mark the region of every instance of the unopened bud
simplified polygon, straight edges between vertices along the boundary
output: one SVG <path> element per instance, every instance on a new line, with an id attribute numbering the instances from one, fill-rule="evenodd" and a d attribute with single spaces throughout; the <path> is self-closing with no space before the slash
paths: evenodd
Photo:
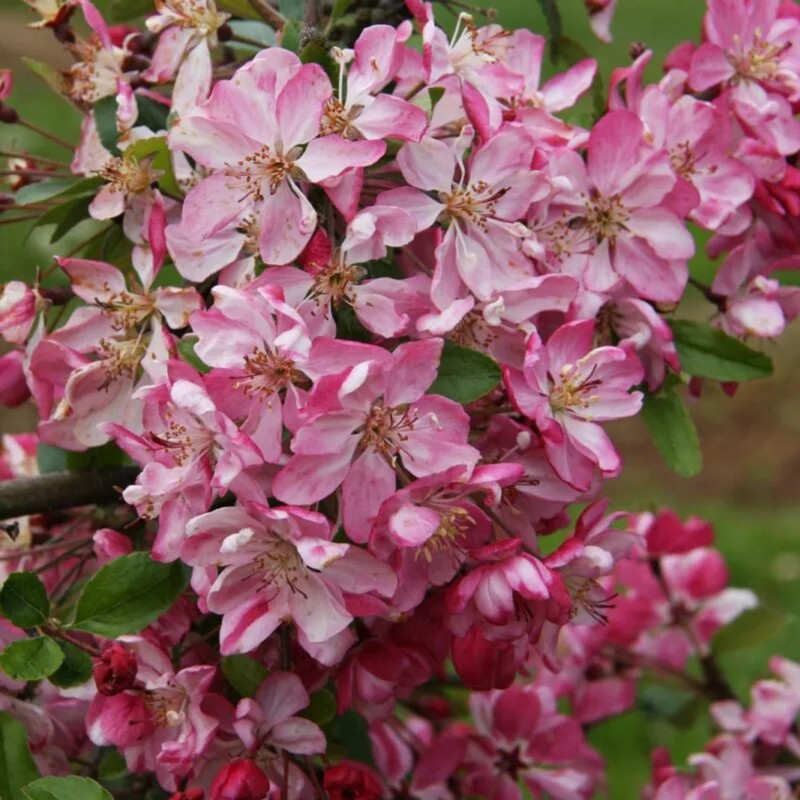
<path id="1" fill-rule="evenodd" d="M 19 116 L 16 110 L 4 104 L 0 103 L 0 122 L 7 124 L 16 124 L 19 120 Z"/>
<path id="2" fill-rule="evenodd" d="M 250 759 L 238 758 L 231 761 L 220 770 L 212 783 L 210 791 L 210 800 L 265 800 L 270 788 L 269 780 L 262 770 Z"/>
<path id="3" fill-rule="evenodd" d="M 93 670 L 93 676 L 99 693 L 106 696 L 113 696 L 133 687 L 138 669 L 136 657 L 121 644 L 117 642 L 113 642 L 105 648 L 100 656 L 96 661 Z"/>
<path id="4" fill-rule="evenodd" d="M 324 775 L 323 786 L 330 800 L 381 800 L 384 796 L 384 790 L 379 779 L 372 770 L 359 763 L 350 761 L 344 761 L 326 769 Z"/>

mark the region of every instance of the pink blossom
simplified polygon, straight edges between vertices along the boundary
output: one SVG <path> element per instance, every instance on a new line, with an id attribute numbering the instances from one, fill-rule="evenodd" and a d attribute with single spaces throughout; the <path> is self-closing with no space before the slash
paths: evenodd
<path id="1" fill-rule="evenodd" d="M 628 390 L 642 379 L 642 368 L 637 358 L 621 348 L 609 347 L 591 348 L 595 322 L 588 320 L 562 325 L 544 346 L 536 332 L 529 337 L 523 370 L 505 369 L 505 381 L 514 403 L 523 414 L 536 422 L 543 439 L 546 455 L 559 477 L 579 490 L 588 488 L 583 465 L 588 462 L 597 466 L 604 473 L 614 474 L 620 467 L 619 456 L 598 422 L 634 415 L 641 406 L 642 394 Z"/>
<path id="2" fill-rule="evenodd" d="M 272 509 L 258 504 L 250 504 L 247 509 L 240 507 L 216 509 L 189 522 L 186 540 L 181 551 L 183 560 L 199 568 L 225 567 L 218 576 L 211 574 L 205 593 L 209 610 L 222 614 L 221 649 L 224 654 L 248 652 L 267 638 L 284 620 L 292 619 L 304 640 L 312 644 L 323 643 L 345 630 L 353 618 L 347 607 L 347 596 L 375 592 L 388 596 L 394 589 L 396 579 L 389 568 L 355 545 L 332 542 L 329 523 L 322 514 L 290 507 Z"/>

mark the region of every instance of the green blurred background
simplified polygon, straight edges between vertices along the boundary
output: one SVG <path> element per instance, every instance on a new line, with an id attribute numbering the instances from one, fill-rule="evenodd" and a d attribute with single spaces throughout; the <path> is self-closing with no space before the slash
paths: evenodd
<path id="1" fill-rule="evenodd" d="M 734 398 L 727 398 L 713 385 L 690 407 L 701 436 L 705 465 L 700 477 L 684 481 L 663 466 L 640 419 L 613 424 L 610 432 L 624 455 L 626 466 L 621 477 L 607 486 L 614 507 L 639 510 L 671 505 L 684 515 L 700 515 L 715 522 L 719 545 L 730 565 L 732 585 L 754 588 L 765 607 L 776 612 L 768 627 L 762 619 L 747 632 L 755 644 L 724 655 L 721 663 L 741 693 L 754 678 L 765 673 L 768 657 L 777 652 L 800 660 L 797 614 L 800 607 L 800 563 L 797 477 L 800 473 L 800 374 L 797 370 L 800 328 L 794 328 L 778 342 L 763 346 L 775 359 L 776 373 L 772 379 L 742 386 Z M 631 800 L 649 776 L 649 752 L 655 744 L 667 744 L 678 761 L 707 741 L 708 729 L 701 713 L 696 720 L 685 705 L 686 697 L 671 690 L 647 689 L 635 711 L 593 728 L 589 737 L 608 759 L 612 800 Z M 655 50 L 654 65 L 679 41 L 698 38 L 704 5 L 700 0 L 621 0 L 613 26 L 614 42 L 606 46 L 592 37 L 581 0 L 556 0 L 563 21 L 564 33 L 598 59 L 605 87 L 611 68 L 629 63 L 630 43 L 641 42 Z M 16 82 L 12 103 L 25 117 L 75 142 L 80 120 L 77 113 L 20 64 L 22 55 L 61 66 L 69 63 L 50 34 L 25 27 L 32 19 L 19 0 L 0 0 L 0 67 L 14 67 Z M 64 255 L 96 230 L 96 223 L 86 222 L 56 246 L 48 245 L 48 231 L 31 232 L 26 225 L 0 225 L 0 283 L 13 278 L 30 278 L 37 268 L 50 267 L 53 254 Z M 498 0 L 490 5 L 498 11 L 497 20 L 507 28 L 524 27 L 546 34 L 547 28 L 537 0 Z M 25 150 L 66 161 L 68 152 L 17 126 L 0 126 L 0 149 Z M 1 411 L 0 431 L 28 430 L 35 422 L 30 410 Z M 711 312 L 691 293 L 685 301 L 685 313 L 701 320 Z M 700 256 L 693 265 L 694 274 L 707 277 L 713 266 Z M 588 123 L 592 109 L 589 99 L 577 110 L 575 120 Z M 679 728 L 664 720 L 664 715 L 678 711 Z M 449 27 L 453 17 L 440 8 L 438 19 Z M 651 66 L 650 78 L 657 78 L 657 66 Z"/>

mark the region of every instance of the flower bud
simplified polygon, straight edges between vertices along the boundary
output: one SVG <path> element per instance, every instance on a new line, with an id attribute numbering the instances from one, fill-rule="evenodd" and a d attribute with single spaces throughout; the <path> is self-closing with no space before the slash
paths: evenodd
<path id="1" fill-rule="evenodd" d="M 201 789 L 194 788 L 181 791 L 177 791 L 170 796 L 169 800 L 204 800 L 204 791 Z"/>
<path id="2" fill-rule="evenodd" d="M 104 649 L 100 657 L 96 660 L 93 670 L 94 679 L 99 693 L 108 696 L 113 696 L 133 687 L 138 668 L 135 655 L 127 650 L 123 645 L 117 642 L 113 642 Z"/>
<path id="3" fill-rule="evenodd" d="M 262 770 L 251 760 L 243 758 L 238 758 L 232 760 L 219 771 L 211 786 L 210 793 L 210 800 L 265 800 L 270 788 L 270 782 Z"/>
<path id="4" fill-rule="evenodd" d="M 325 770 L 323 781 L 323 786 L 330 800 L 380 800 L 383 796 L 383 787 L 377 776 L 365 766 L 356 762 L 344 761 Z"/>

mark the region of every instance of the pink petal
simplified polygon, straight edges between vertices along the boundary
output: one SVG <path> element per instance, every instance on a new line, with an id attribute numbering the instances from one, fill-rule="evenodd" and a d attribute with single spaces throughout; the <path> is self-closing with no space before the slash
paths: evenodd
<path id="1" fill-rule="evenodd" d="M 310 182 L 317 183 L 338 176 L 352 168 L 370 166 L 383 156 L 387 144 L 382 141 L 348 141 L 334 134 L 312 140 L 295 166 L 301 168 Z"/>

